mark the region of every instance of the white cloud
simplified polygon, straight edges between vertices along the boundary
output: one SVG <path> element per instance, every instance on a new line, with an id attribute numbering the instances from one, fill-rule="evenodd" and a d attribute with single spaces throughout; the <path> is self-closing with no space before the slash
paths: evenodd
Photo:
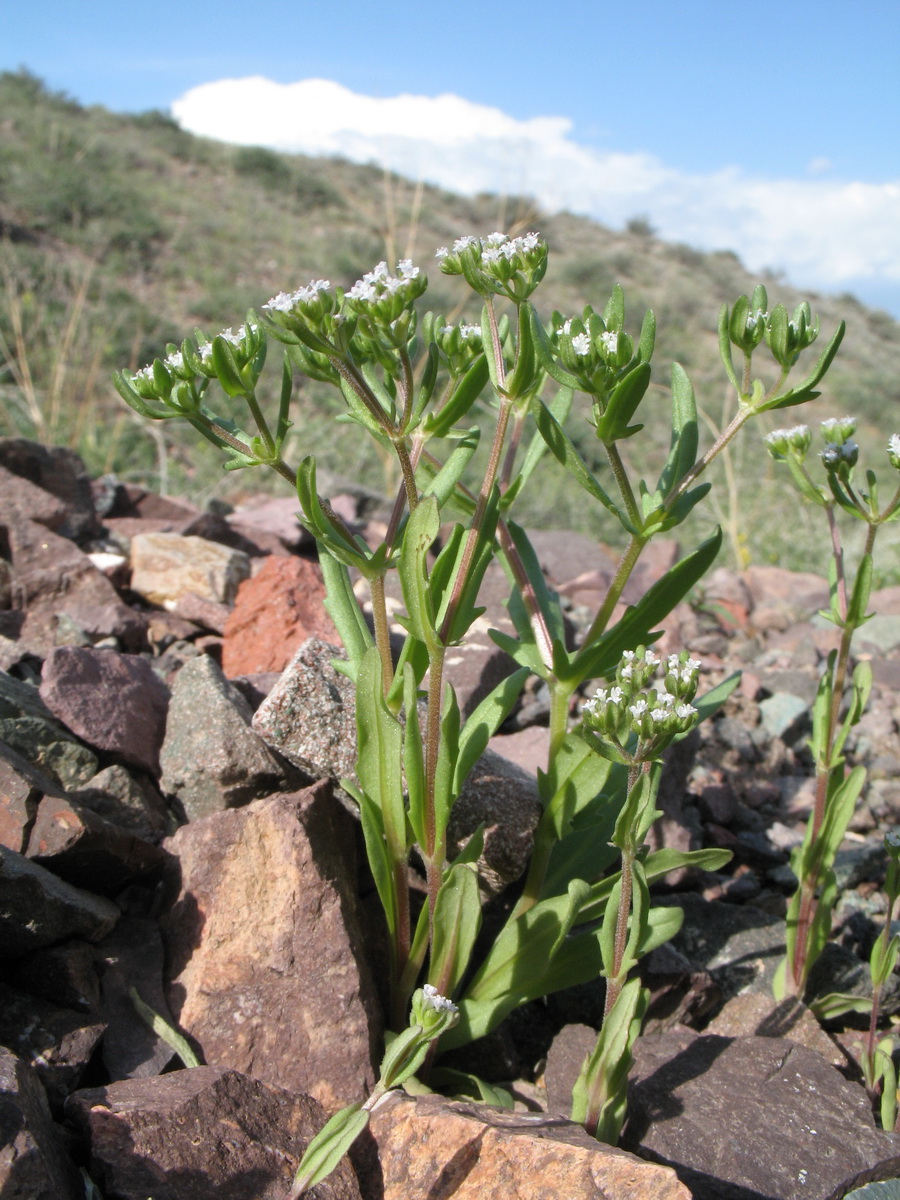
<path id="1" fill-rule="evenodd" d="M 546 210 L 570 209 L 617 227 L 637 214 L 648 216 L 663 237 L 710 249 L 733 249 L 751 269 L 780 268 L 799 286 L 838 288 L 852 281 L 860 293 L 866 280 L 879 287 L 900 285 L 900 180 L 874 185 L 821 178 L 771 179 L 750 176 L 734 166 L 706 175 L 684 173 L 647 154 L 604 153 L 576 143 L 571 136 L 572 121 L 565 117 L 541 117 L 520 121 L 495 108 L 473 103 L 455 95 L 372 97 L 357 94 L 330 80 L 310 79 L 285 85 L 260 77 L 222 80 L 192 88 L 172 105 L 173 113 L 186 129 L 237 144 L 260 144 L 284 151 L 341 155 L 355 161 L 383 163 L 401 175 L 465 193 L 485 191 L 533 195 Z"/>

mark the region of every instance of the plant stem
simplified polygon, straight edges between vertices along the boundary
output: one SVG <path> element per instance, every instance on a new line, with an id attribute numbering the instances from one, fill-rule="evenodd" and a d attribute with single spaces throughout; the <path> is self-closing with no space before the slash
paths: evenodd
<path id="1" fill-rule="evenodd" d="M 633 534 L 620 560 L 602 605 L 584 639 L 582 645 L 589 646 L 600 637 L 605 630 L 637 561 L 649 539 Z"/>
<path id="2" fill-rule="evenodd" d="M 389 627 L 386 608 L 385 585 L 385 573 L 379 573 L 368 580 L 373 615 L 374 635 L 381 659 L 382 671 L 383 693 L 386 697 L 393 681 L 393 664 L 391 652 Z"/>

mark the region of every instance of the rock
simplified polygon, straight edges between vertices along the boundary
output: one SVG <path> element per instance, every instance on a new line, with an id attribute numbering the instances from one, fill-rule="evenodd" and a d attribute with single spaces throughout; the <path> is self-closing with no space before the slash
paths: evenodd
<path id="1" fill-rule="evenodd" d="M 121 1200 L 243 1200 L 285 1200 L 304 1148 L 325 1122 L 326 1114 L 316 1100 L 269 1087 L 230 1069 L 199 1067 L 152 1078 L 121 1082 L 76 1093 L 67 1104 L 67 1113 L 90 1148 L 90 1173 L 105 1195 Z M 359 1200 L 360 1194 L 352 1168 L 346 1160 L 314 1191 L 318 1200 Z"/>
<path id="2" fill-rule="evenodd" d="M 497 734 L 490 740 L 488 748 L 519 767 L 530 775 L 535 777 L 538 769 L 547 770 L 549 746 L 549 729 L 545 726 L 530 726 L 510 734 Z"/>
<path id="3" fill-rule="evenodd" d="M 343 649 L 316 638 L 310 638 L 300 646 L 278 682 L 260 706 L 253 718 L 253 728 L 262 738 L 292 762 L 315 778 L 329 778 L 335 781 L 354 777 L 356 737 L 354 688 L 350 680 L 332 666 L 332 659 L 345 657 Z"/>
<path id="4" fill-rule="evenodd" d="M 766 738 L 779 738 L 789 744 L 797 739 L 810 722 L 810 705 L 804 700 L 789 692 L 778 692 L 759 702 L 761 726 Z"/>
<path id="5" fill-rule="evenodd" d="M 75 734 L 98 749 L 114 753 L 128 762 L 153 774 L 159 774 L 159 753 L 164 736 L 169 698 L 168 690 L 145 658 L 89 648 L 66 646 L 52 650 L 44 662 L 40 694 L 48 709 Z"/>
<path id="6" fill-rule="evenodd" d="M 671 1170 L 595 1141 L 578 1125 L 544 1113 L 519 1113 L 466 1102 L 452 1102 L 434 1094 L 415 1098 L 396 1091 L 371 1115 L 370 1130 L 378 1150 L 377 1177 L 362 1180 L 364 1190 L 385 1200 L 410 1200 L 414 1197 L 451 1197 L 458 1200 L 554 1200 L 561 1197 L 612 1200 L 690 1200 L 690 1194 Z"/>
<path id="7" fill-rule="evenodd" d="M 849 1176 L 898 1155 L 900 1139 L 875 1129 L 870 1103 L 862 1086 L 848 1081 L 814 1050 L 781 1039 L 758 1037 L 732 1039 L 698 1035 L 684 1028 L 637 1041 L 623 1145 L 650 1158 L 672 1164 L 696 1200 L 746 1200 L 763 1196 L 770 1200 L 798 1200 L 826 1196 Z"/>
<path id="8" fill-rule="evenodd" d="M 115 764 L 98 772 L 80 789 L 71 793 L 71 799 L 121 828 L 142 838 L 155 842 L 168 829 L 169 815 L 162 797 L 146 778 L 135 777 L 123 766 Z"/>
<path id="9" fill-rule="evenodd" d="M 317 563 L 298 557 L 272 557 L 266 559 L 260 571 L 251 579 L 245 580 L 238 589 L 235 606 L 225 625 L 222 663 L 225 674 L 230 678 L 239 675 L 284 670 L 301 644 L 311 637 L 335 643 L 340 639 L 324 607 L 325 591 L 321 570 Z"/>
<path id="10" fill-rule="evenodd" d="M 542 811 L 535 777 L 488 748 L 476 763 L 453 808 L 447 830 L 448 857 L 451 861 L 479 826 L 484 825 L 484 849 L 478 861 L 479 883 L 489 895 L 497 894 L 521 876 L 527 867 L 533 846 L 533 835 Z"/>
<path id="11" fill-rule="evenodd" d="M 96 960 L 101 969 L 101 1001 L 99 1010 L 107 1027 L 102 1046 L 102 1060 L 110 1080 L 160 1075 L 176 1054 L 170 1045 L 154 1032 L 137 1010 L 130 993 L 133 988 L 141 1000 L 173 1028 L 176 1023 L 166 1001 L 164 987 L 164 948 L 157 922 L 145 918 L 125 916 L 117 926 L 96 948 Z"/>
<path id="12" fill-rule="evenodd" d="M 489 629 L 495 629 L 510 636 L 515 636 L 515 628 L 506 608 L 506 602 L 510 593 L 510 584 L 502 567 L 496 562 L 488 565 L 479 590 L 477 604 L 486 611 L 474 621 L 462 643 L 449 648 L 444 662 L 445 678 L 454 687 L 463 721 L 499 683 L 516 669 L 515 661 L 490 638 Z"/>
<path id="13" fill-rule="evenodd" d="M 313 543 L 312 535 L 299 523 L 297 499 L 289 497 L 265 498 L 257 498 L 240 506 L 227 516 L 228 523 L 247 536 L 255 537 L 262 533 L 276 536 L 285 548 L 295 552 Z"/>
<path id="14" fill-rule="evenodd" d="M 172 615 L 183 619 L 219 635 L 224 633 L 226 622 L 232 610 L 226 605 L 191 592 L 187 592 L 177 600 Z"/>
<path id="15" fill-rule="evenodd" d="M 96 774 L 99 764 L 97 757 L 92 751 L 69 735 L 55 720 L 44 720 L 38 717 L 23 715 L 14 717 L 0 717 L 0 739 L 14 752 L 40 771 L 51 776 L 57 788 L 64 790 L 80 788 Z"/>
<path id="16" fill-rule="evenodd" d="M 547 1094 L 549 1112 L 562 1114 L 568 1118 L 571 1114 L 572 1091 L 586 1057 L 594 1050 L 599 1032 L 590 1026 L 582 1024 L 567 1024 L 554 1038 L 547 1056 L 544 1078 Z"/>
<path id="17" fill-rule="evenodd" d="M 779 1038 L 801 1045 L 815 1051 L 834 1067 L 839 1068 L 846 1066 L 846 1056 L 822 1028 L 815 1016 L 799 999 L 789 997 L 779 1003 L 763 993 L 747 993 L 734 996 L 704 1030 L 706 1034 L 732 1038 L 754 1036 Z"/>
<path id="18" fill-rule="evenodd" d="M 112 897 L 130 883 L 161 869 L 165 857 L 157 847 L 106 821 L 95 813 L 63 799 L 46 795 L 41 801 L 30 833 L 26 855 L 76 887 L 88 888 L 95 893 Z"/>
<path id="19" fill-rule="evenodd" d="M 45 1093 L 33 1069 L 8 1049 L 0 1047 L 0 1185 L 0 1194 L 7 1200 L 83 1200 L 84 1185 L 65 1149 L 61 1133 L 53 1122 Z"/>
<path id="20" fill-rule="evenodd" d="M 35 951 L 15 963 L 10 972 L 10 982 L 19 989 L 48 1000 L 60 1007 L 73 1009 L 79 1012 L 98 1011 L 101 1002 L 99 978 L 96 967 L 96 949 L 88 943 L 79 939 L 72 939 L 63 943 Z"/>
<path id="21" fill-rule="evenodd" d="M 829 606 L 829 593 L 827 580 L 810 573 L 792 571 L 772 565 L 752 565 L 744 572 L 744 579 L 756 607 L 780 604 L 786 612 L 795 613 L 801 619 L 816 611 Z"/>
<path id="22" fill-rule="evenodd" d="M 119 909 L 109 901 L 72 886 L 23 856 L 0 846 L 0 958 L 15 957 L 69 937 L 83 937 L 90 941 L 98 941 L 110 931 L 119 917 Z"/>
<path id="23" fill-rule="evenodd" d="M 178 891 L 161 918 L 170 967 L 169 1003 L 182 1028 L 199 1043 L 208 1064 L 234 1067 L 270 1084 L 315 1095 L 330 1111 L 367 1095 L 374 1082 L 373 1062 L 378 1056 L 382 1024 L 356 909 L 353 820 L 339 806 L 324 783 L 291 795 L 279 795 L 238 810 L 214 814 L 182 828 L 164 844 L 177 861 L 173 874 Z"/>
<path id="24" fill-rule="evenodd" d="M 104 1025 L 97 1017 L 62 1008 L 0 983 L 0 1044 L 17 1054 L 34 1068 L 46 1090 L 52 1106 L 58 1112 L 70 1091 L 74 1090 L 104 1031 Z"/>
<path id="25" fill-rule="evenodd" d="M 35 484 L 0 465 L 0 523 L 7 527 L 13 524 L 28 520 L 52 530 L 60 529 L 64 525 L 67 514 L 66 506 L 59 499 Z"/>
<path id="26" fill-rule="evenodd" d="M 51 777 L 34 766 L 5 743 L 0 741 L 0 843 L 19 853 L 24 853 L 27 842 L 27 835 L 35 816 L 42 795 L 46 793 L 64 798 L 65 794 Z"/>
<path id="27" fill-rule="evenodd" d="M 775 971 L 785 952 L 785 926 L 783 921 L 749 905 L 741 907 L 715 900 L 705 900 L 695 892 L 659 898 L 659 905 L 678 905 L 686 913 L 682 927 L 669 944 L 689 961 L 694 972 L 707 971 L 726 999 L 742 991 L 771 993 Z"/>
<path id="28" fill-rule="evenodd" d="M 94 505 L 90 479 L 82 460 L 74 450 L 61 446 L 47 446 L 20 438 L 1 438 L 0 443 L 0 463 L 4 469 L 56 498 L 61 504 L 64 516 L 63 521 L 55 526 L 63 536 L 82 542 L 99 536 L 100 528 Z"/>
<path id="29" fill-rule="evenodd" d="M 31 652 L 42 657 L 54 647 L 58 612 L 65 611 L 94 640 L 109 636 L 117 637 L 127 649 L 138 649 L 143 642 L 144 624 L 141 615 L 123 603 L 111 583 L 71 541 L 32 521 L 20 521 L 9 528 L 9 542 L 14 578 L 14 605 L 25 613 L 18 637 Z"/>
<path id="30" fill-rule="evenodd" d="M 174 678 L 165 735 L 160 758 L 162 770 L 161 785 L 163 791 L 178 798 L 190 821 L 225 808 L 236 807 L 295 783 L 251 726 L 252 713 L 244 698 L 225 678 L 220 667 L 207 656 L 200 656 L 185 663 Z"/>
<path id="31" fill-rule="evenodd" d="M 225 604 L 233 603 L 239 584 L 250 576 L 249 558 L 244 553 L 198 537 L 185 537 L 172 532 L 138 534 L 131 543 L 132 589 L 153 603 L 161 605 L 176 601 L 187 592 Z"/>

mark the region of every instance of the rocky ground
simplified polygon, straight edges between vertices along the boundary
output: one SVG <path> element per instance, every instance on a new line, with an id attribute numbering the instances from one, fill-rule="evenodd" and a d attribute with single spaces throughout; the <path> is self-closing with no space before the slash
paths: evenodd
<path id="1" fill-rule="evenodd" d="M 323 608 L 321 574 L 290 497 L 205 512 L 109 479 L 90 481 L 73 453 L 7 438 L 0 456 L 0 1195 L 68 1200 L 85 1196 L 84 1169 L 107 1200 L 281 1200 L 306 1142 L 333 1109 L 367 1094 L 383 1031 L 382 948 L 357 825 L 335 781 L 352 774 L 353 689 L 331 666 L 336 635 Z M 515 1110 L 399 1094 L 376 1113 L 369 1136 L 315 1195 L 340 1198 L 559 1197 L 837 1200 L 862 1180 L 900 1177 L 900 1138 L 877 1130 L 854 1057 L 861 1019 L 824 1031 L 805 1006 L 771 1001 L 771 977 L 783 949 L 791 854 L 812 804 L 811 764 L 805 744 L 817 679 L 834 634 L 815 614 L 828 598 L 822 579 L 759 566 L 741 576 L 721 567 L 673 617 L 664 644 L 701 658 L 709 685 L 740 667 L 744 679 L 723 713 L 678 748 L 664 780 L 657 845 L 729 847 L 735 856 L 726 872 L 672 878 L 656 900 L 685 910 L 683 931 L 644 964 L 654 1001 L 638 1050 L 622 1151 L 599 1146 L 566 1117 L 572 1082 L 601 1017 L 602 983 L 570 990 L 524 1008 L 456 1063 L 512 1090 Z M 868 953 L 885 917 L 883 836 L 900 813 L 900 587 L 877 593 L 855 652 L 872 660 L 876 687 L 849 754 L 869 768 L 869 783 L 837 862 L 841 893 L 831 943 L 816 970 L 808 999 L 833 991 L 868 993 Z M 537 809 L 534 772 L 546 749 L 546 697 L 533 688 L 481 761 L 453 819 L 456 839 L 487 823 L 483 881 L 502 909 L 526 862 Z M 549 582 L 567 598 L 573 638 L 595 609 L 612 572 L 612 556 L 585 537 L 557 532 L 533 536 Z M 465 711 L 509 666 L 485 630 L 508 627 L 500 569 L 485 579 L 483 631 L 449 663 Z M 138 1014 L 133 994 L 186 1034 L 206 1065 L 187 1070 Z M 379 515 L 368 496 L 346 493 L 334 501 L 344 517 L 376 535 Z M 645 589 L 679 556 L 675 543 L 655 545 L 632 585 Z M 900 1011 L 900 985 L 884 997 L 883 1024 Z"/>

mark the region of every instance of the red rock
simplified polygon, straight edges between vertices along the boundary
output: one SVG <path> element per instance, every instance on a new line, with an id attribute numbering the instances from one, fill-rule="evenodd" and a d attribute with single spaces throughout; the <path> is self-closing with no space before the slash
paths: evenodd
<path id="1" fill-rule="evenodd" d="M 46 1096 L 35 1072 L 26 1062 L 4 1047 L 0 1047 L 0 1103 L 3 1113 L 3 1127 L 0 1136 L 0 1194 L 12 1200 L 71 1200 L 84 1196 L 83 1184 L 64 1147 L 63 1136 L 52 1120 Z"/>
<path id="2" fill-rule="evenodd" d="M 339 640 L 333 624 L 323 606 L 325 594 L 321 571 L 317 564 L 299 557 L 270 557 L 255 577 L 242 583 L 238 590 L 235 607 L 225 624 L 223 652 L 223 668 L 227 677 L 284 670 L 301 644 L 312 636 L 332 643 Z"/>

